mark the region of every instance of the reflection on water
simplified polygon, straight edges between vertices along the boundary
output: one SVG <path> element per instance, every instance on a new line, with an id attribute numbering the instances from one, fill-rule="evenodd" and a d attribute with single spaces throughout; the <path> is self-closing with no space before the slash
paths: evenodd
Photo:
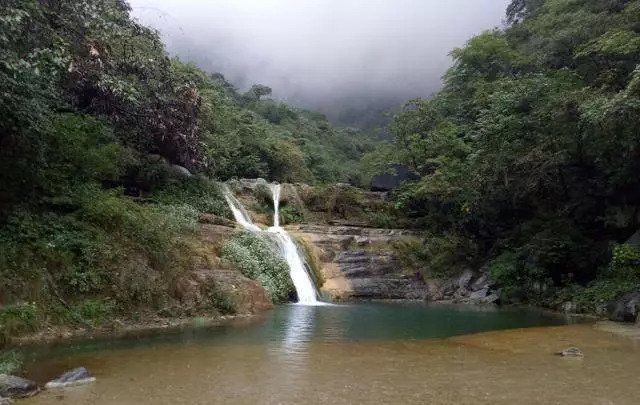
<path id="1" fill-rule="evenodd" d="M 282 346 L 285 351 L 290 352 L 290 351 L 297 352 L 303 350 L 307 342 L 309 342 L 314 334 L 315 324 L 314 320 L 316 312 L 316 308 L 312 306 L 300 305 L 291 305 L 287 314 L 284 327 L 285 333 Z"/>
<path id="2" fill-rule="evenodd" d="M 324 307 L 292 305 L 280 307 L 255 323 L 248 325 L 185 331 L 181 333 L 138 339 L 87 343 L 43 350 L 28 374 L 41 383 L 65 369 L 82 365 L 92 370 L 99 380 L 93 385 L 44 394 L 28 400 L 25 404 L 111 404 L 318 403 L 635 403 L 627 387 L 633 387 L 640 370 L 637 349 L 630 343 L 593 330 L 590 325 L 580 325 L 524 329 L 475 335 L 467 333 L 501 329 L 564 324 L 564 319 L 525 309 L 483 310 L 468 307 L 412 304 L 367 304 Z M 584 350 L 587 356 L 581 361 L 567 361 L 551 354 L 557 350 L 574 345 Z"/>

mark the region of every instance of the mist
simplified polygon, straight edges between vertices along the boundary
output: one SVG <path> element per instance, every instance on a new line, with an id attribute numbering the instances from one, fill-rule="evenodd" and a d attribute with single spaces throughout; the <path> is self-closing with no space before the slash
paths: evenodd
<path id="1" fill-rule="evenodd" d="M 449 53 L 453 48 L 461 46 L 473 35 L 501 25 L 508 0 L 203 0 L 130 0 L 134 15 L 141 23 L 158 29 L 166 42 L 169 52 L 208 71 L 222 73 L 240 90 L 247 89 L 251 84 L 260 83 L 273 87 L 273 97 L 295 105 L 322 111 L 336 122 L 365 126 L 374 119 L 382 111 L 415 97 L 427 97 L 440 88 L 442 76 L 452 63 Z"/>

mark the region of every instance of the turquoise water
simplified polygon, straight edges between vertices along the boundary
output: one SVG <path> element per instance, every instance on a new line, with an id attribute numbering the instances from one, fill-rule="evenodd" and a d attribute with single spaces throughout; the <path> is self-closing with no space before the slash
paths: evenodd
<path id="1" fill-rule="evenodd" d="M 285 305 L 249 321 L 240 319 L 223 326 L 204 328 L 189 328 L 153 336 L 101 340 L 37 348 L 30 353 L 27 376 L 42 384 L 64 371 L 79 366 L 86 366 L 98 378 L 95 383 L 62 391 L 50 390 L 25 402 L 34 405 L 55 403 L 99 405 L 257 403 L 273 404 L 358 403 L 460 403 L 448 400 L 459 395 L 459 381 L 468 384 L 467 395 L 498 393 L 513 385 L 511 375 L 520 375 L 516 381 L 529 381 L 531 370 L 520 370 L 544 357 L 546 363 L 540 369 L 548 376 L 554 369 L 556 344 L 544 350 L 546 354 L 513 360 L 512 347 L 537 348 L 544 339 L 558 335 L 543 329 L 531 329 L 533 340 L 520 341 L 507 335 L 490 335 L 498 350 L 487 350 L 484 335 L 477 335 L 480 340 L 470 344 L 440 338 L 504 329 L 559 325 L 567 323 L 563 317 L 526 308 L 503 308 L 414 303 L 362 303 L 351 305 L 311 306 Z M 503 398 L 502 403 L 513 403 L 512 398 Z M 500 379 L 491 378 L 496 373 L 504 373 Z M 558 378 L 549 376 L 549 385 Z M 523 395 L 540 395 L 529 391 Z"/>
<path id="2" fill-rule="evenodd" d="M 234 345 L 250 344 L 271 345 L 281 347 L 293 346 L 311 342 L 348 342 L 402 340 L 415 340 L 446 337 L 495 330 L 541 326 L 561 325 L 567 322 L 562 316 L 528 308 L 504 308 L 422 303 L 358 303 L 360 304 L 321 306 L 283 305 L 249 322 L 232 322 L 226 325 L 206 328 L 188 328 L 152 336 L 98 340 L 39 348 L 31 353 L 32 361 L 70 354 L 158 344 L 183 345 L 197 344 Z"/>

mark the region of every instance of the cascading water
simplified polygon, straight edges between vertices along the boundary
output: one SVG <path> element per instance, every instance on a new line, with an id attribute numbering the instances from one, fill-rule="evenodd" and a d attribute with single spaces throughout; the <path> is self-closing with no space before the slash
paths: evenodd
<path id="1" fill-rule="evenodd" d="M 265 234 L 265 233 L 275 241 L 283 257 L 288 265 L 291 277 L 298 296 L 298 303 L 304 305 L 323 305 L 324 303 L 318 301 L 315 287 L 311 278 L 305 269 L 304 260 L 299 253 L 296 244 L 288 233 L 279 224 L 279 207 L 281 186 L 276 184 L 270 186 L 273 198 L 274 208 L 274 216 L 273 221 L 274 225 L 265 232 L 251 221 L 250 217 L 242 205 L 226 186 L 223 189 L 224 196 L 233 214 L 235 219 L 242 227 L 251 232 Z"/>
<path id="2" fill-rule="evenodd" d="M 278 183 L 270 186 L 272 193 L 274 205 L 274 213 L 273 226 L 267 230 L 273 234 L 282 254 L 288 265 L 290 270 L 290 274 L 298 295 L 299 304 L 312 305 L 319 305 L 317 298 L 315 287 L 309 275 L 305 269 L 304 262 L 299 253 L 296 244 L 288 233 L 279 224 L 279 207 L 281 187 Z"/>
<path id="3" fill-rule="evenodd" d="M 237 223 L 239 223 L 242 227 L 251 232 L 261 232 L 262 230 L 252 222 L 249 215 L 242 205 L 231 192 L 226 185 L 223 185 L 223 194 L 228 204 Z"/>

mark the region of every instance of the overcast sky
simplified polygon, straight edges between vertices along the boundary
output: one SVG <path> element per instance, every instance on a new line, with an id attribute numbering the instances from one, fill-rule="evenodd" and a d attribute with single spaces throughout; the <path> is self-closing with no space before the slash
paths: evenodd
<path id="1" fill-rule="evenodd" d="M 508 0 L 130 0 L 134 15 L 143 23 L 161 31 L 171 53 L 196 63 L 206 70 L 221 72 L 242 90 L 256 82 L 273 87 L 275 96 L 295 104 L 326 110 L 347 103 L 366 103 L 375 100 L 405 100 L 419 96 L 427 97 L 439 88 L 442 76 L 451 63 L 448 53 L 455 47 L 461 46 L 473 35 L 501 25 Z"/>

